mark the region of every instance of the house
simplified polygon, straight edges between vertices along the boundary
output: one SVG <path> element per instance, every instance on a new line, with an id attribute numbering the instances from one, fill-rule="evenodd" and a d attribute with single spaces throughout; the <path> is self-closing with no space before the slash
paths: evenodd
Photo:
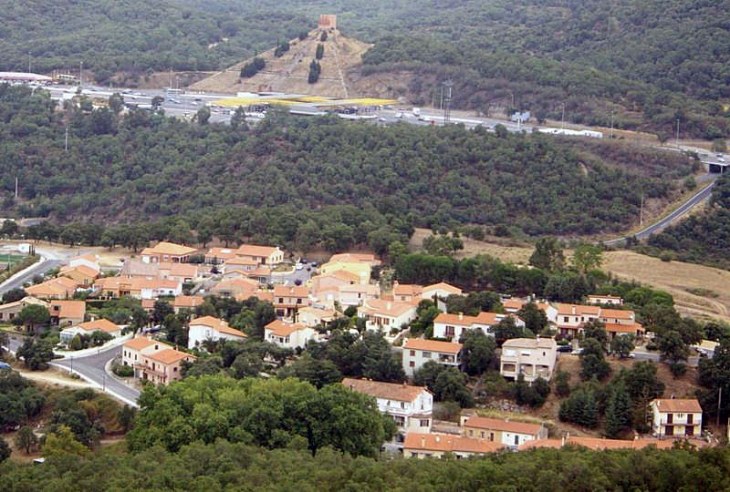
<path id="1" fill-rule="evenodd" d="M 73 268 L 81 266 L 84 266 L 90 269 L 100 272 L 101 268 L 99 261 L 99 256 L 93 253 L 88 254 L 74 257 L 69 260 L 69 266 Z"/>
<path id="2" fill-rule="evenodd" d="M 176 296 L 173 302 L 173 309 L 176 314 L 180 313 L 180 311 L 184 309 L 193 310 L 199 306 L 204 302 L 204 297 L 200 296 L 189 296 L 179 295 L 181 296 Z"/>
<path id="3" fill-rule="evenodd" d="M 237 257 L 255 261 L 257 264 L 262 265 L 276 266 L 284 261 L 284 252 L 278 247 L 251 245 L 241 245 L 236 252 Z"/>
<path id="4" fill-rule="evenodd" d="M 441 282 L 439 283 L 430 285 L 423 287 L 422 294 L 422 298 L 432 300 L 435 304 L 437 308 L 445 312 L 446 310 L 446 304 L 445 300 L 451 295 L 462 296 L 462 290 L 447 283 Z"/>
<path id="5" fill-rule="evenodd" d="M 401 284 L 396 281 L 393 286 L 393 300 L 398 302 L 413 303 L 417 304 L 422 300 L 423 288 L 421 285 L 413 284 Z"/>
<path id="6" fill-rule="evenodd" d="M 239 276 L 244 276 L 257 269 L 260 265 L 257 261 L 247 258 L 234 257 L 234 258 L 227 260 L 225 264 L 221 266 L 220 270 L 221 274 L 228 277 Z"/>
<path id="7" fill-rule="evenodd" d="M 146 248 L 142 250 L 141 255 L 142 261 L 146 263 L 153 263 L 170 262 L 183 263 L 188 262 L 191 255 L 197 253 L 197 249 L 169 242 L 161 242 L 152 248 Z"/>
<path id="8" fill-rule="evenodd" d="M 417 317 L 416 308 L 413 304 L 387 301 L 380 299 L 368 299 L 358 309 L 358 317 L 366 319 L 366 329 L 374 331 L 388 332 L 393 329 L 398 330 L 407 325 Z"/>
<path id="9" fill-rule="evenodd" d="M 456 314 L 440 313 L 434 320 L 434 327 L 433 334 L 434 338 L 448 339 L 458 343 L 465 331 L 470 330 L 481 330 L 484 334 L 493 336 L 494 327 L 501 321 L 509 317 L 513 318 L 517 326 L 524 326 L 524 322 L 515 316 L 507 314 L 485 312 L 481 312 L 476 316 L 467 316 L 462 313 Z"/>
<path id="10" fill-rule="evenodd" d="M 241 341 L 246 339 L 247 335 L 240 331 L 229 326 L 226 321 L 210 316 L 207 316 L 191 320 L 189 325 L 188 344 L 188 349 L 193 349 L 201 346 L 202 342 L 206 340 L 224 340 Z"/>
<path id="11" fill-rule="evenodd" d="M 548 432 L 546 427 L 541 424 L 537 424 L 490 418 L 476 416 L 472 416 L 464 421 L 462 425 L 462 436 L 477 439 L 485 439 L 491 442 L 496 442 L 508 447 L 515 449 L 526 442 L 533 440 L 544 439 L 548 438 Z"/>
<path id="12" fill-rule="evenodd" d="M 205 263 L 212 265 L 219 265 L 226 264 L 230 260 L 236 258 L 236 249 L 215 247 L 209 249 L 205 256 Z"/>
<path id="13" fill-rule="evenodd" d="M 128 259 L 123 264 L 120 270 L 119 276 L 125 278 L 134 278 L 138 277 L 148 279 L 150 280 L 159 278 L 159 263 L 148 263 L 135 259 Z"/>
<path id="14" fill-rule="evenodd" d="M 173 280 L 182 283 L 191 283 L 199 281 L 201 278 L 201 273 L 200 268 L 198 265 L 186 263 L 178 263 L 162 262 L 157 265 L 159 265 L 158 278 Z"/>
<path id="15" fill-rule="evenodd" d="M 429 433 L 432 425 L 433 395 L 427 388 L 396 383 L 387 383 L 361 379 L 344 378 L 342 385 L 357 392 L 374 397 L 380 412 L 393 418 L 400 432 L 417 433 Z"/>
<path id="16" fill-rule="evenodd" d="M 288 323 L 281 320 L 275 320 L 265 326 L 264 336 L 264 340 L 284 348 L 288 348 L 293 350 L 299 348 L 304 348 L 309 340 L 313 340 L 317 337 L 317 333 L 314 329 L 299 323 Z"/>
<path id="17" fill-rule="evenodd" d="M 43 299 L 67 299 L 73 297 L 78 285 L 76 281 L 67 277 L 58 277 L 56 278 L 50 279 L 39 284 L 31 286 L 25 288 L 26 293 L 30 296 Z"/>
<path id="18" fill-rule="evenodd" d="M 150 381 L 155 384 L 167 384 L 182 379 L 181 369 L 183 362 L 194 362 L 197 358 L 190 354 L 172 348 L 168 348 L 147 354 L 142 354 L 141 361 L 137 363 L 133 366 L 135 370 L 135 377 L 139 377 L 140 379 Z"/>
<path id="19" fill-rule="evenodd" d="M 424 434 L 408 433 L 405 438 L 403 449 L 403 454 L 405 458 L 415 458 L 419 459 L 428 458 L 441 458 L 447 454 L 452 455 L 458 459 L 498 452 L 503 449 L 502 445 L 496 442 L 474 439 L 458 436 L 442 434 Z"/>
<path id="20" fill-rule="evenodd" d="M 91 321 L 82 323 L 65 329 L 60 332 L 60 340 L 65 343 L 69 343 L 77 334 L 88 336 L 97 331 L 101 331 L 107 333 L 115 338 L 120 337 L 122 333 L 122 327 L 117 325 L 110 321 L 105 319 L 98 319 Z"/>
<path id="21" fill-rule="evenodd" d="M 19 301 L 17 301 L 0 305 L 0 323 L 7 323 L 14 319 L 26 306 L 33 305 L 40 305 L 47 308 L 49 307 L 49 303 L 31 296 L 27 296 Z"/>
<path id="22" fill-rule="evenodd" d="M 75 266 L 65 266 L 60 269 L 59 274 L 61 276 L 71 278 L 80 287 L 87 288 L 92 286 L 94 282 L 100 275 L 100 271 L 92 268 L 84 264 L 82 264 Z"/>
<path id="23" fill-rule="evenodd" d="M 587 303 L 593 305 L 616 306 L 623 306 L 623 299 L 620 297 L 608 295 L 588 295 L 587 298 Z"/>
<path id="24" fill-rule="evenodd" d="M 168 279 L 164 280 L 158 279 L 150 279 L 137 277 L 133 278 L 111 277 L 98 279 L 94 284 L 94 288 L 100 297 L 111 298 L 116 298 L 127 296 L 143 299 L 155 299 L 162 296 L 174 297 L 182 294 L 182 284 L 178 281 Z"/>
<path id="25" fill-rule="evenodd" d="M 359 280 L 360 283 L 366 284 L 370 282 L 372 268 L 381 265 L 380 261 L 376 259 L 374 255 L 370 254 L 345 253 L 333 255 L 327 263 L 323 264 L 320 268 L 323 275 L 327 275 L 343 270 L 355 275 Z"/>
<path id="26" fill-rule="evenodd" d="M 80 301 L 56 300 L 51 302 L 49 308 L 52 324 L 61 327 L 74 326 L 80 324 L 84 321 L 86 310 L 86 305 L 85 301 Z"/>
<path id="27" fill-rule="evenodd" d="M 700 437 L 702 428 L 702 409 L 697 399 L 656 399 L 651 402 L 650 407 L 652 411 L 652 433 L 658 437 Z"/>
<path id="28" fill-rule="evenodd" d="M 227 298 L 234 298 L 241 295 L 245 295 L 248 297 L 258 289 L 259 285 L 257 281 L 243 278 L 233 278 L 231 279 L 223 280 L 210 289 L 210 293 L 217 296 Z"/>
<path id="29" fill-rule="evenodd" d="M 338 270 L 330 274 L 324 275 L 318 275 L 311 277 L 309 284 L 313 294 L 321 290 L 326 290 L 335 287 L 346 285 L 360 284 L 360 279 L 356 274 L 343 270 Z"/>
<path id="30" fill-rule="evenodd" d="M 550 380 L 553 374 L 557 357 L 557 344 L 553 338 L 539 338 L 535 339 L 523 338 L 515 338 L 504 342 L 500 359 L 500 373 L 504 378 L 516 380 L 521 373 L 528 384 L 540 377 L 546 380 Z"/>
<path id="31" fill-rule="evenodd" d="M 562 303 L 557 306 L 558 311 L 556 324 L 560 334 L 567 337 L 575 338 L 583 331 L 583 327 L 586 322 L 598 320 L 600 314 L 601 308 L 597 306 L 586 306 L 570 304 L 564 304 Z"/>
<path id="32" fill-rule="evenodd" d="M 124 343 L 122 349 L 122 363 L 126 366 L 133 366 L 138 363 L 141 363 L 143 355 L 148 355 L 155 352 L 166 349 L 171 349 L 171 346 L 144 336 L 139 336 Z"/>
<path id="33" fill-rule="evenodd" d="M 519 298 L 511 298 L 501 302 L 506 313 L 515 314 L 531 301 Z M 538 308 L 544 312 L 549 323 L 556 324 L 557 320 L 558 310 L 548 302 L 537 301 L 533 301 Z"/>
<path id="34" fill-rule="evenodd" d="M 291 318 L 295 317 L 298 309 L 309 305 L 309 289 L 305 286 L 297 286 L 275 285 L 273 290 L 274 298 L 274 307 L 278 316 L 282 317 Z"/>
<path id="35" fill-rule="evenodd" d="M 632 334 L 638 338 L 643 337 L 645 331 L 642 325 L 635 321 L 635 312 L 627 310 L 607 309 L 601 308 L 599 316 L 599 320 L 603 322 L 611 340 L 616 336 Z"/>
<path id="36" fill-rule="evenodd" d="M 412 377 L 415 371 L 419 370 L 424 364 L 430 361 L 434 361 L 442 365 L 455 367 L 459 367 L 461 363 L 461 355 L 462 345 L 458 343 L 418 339 L 407 339 L 404 341 L 402 353 L 402 362 L 403 368 L 407 376 Z"/>
<path id="37" fill-rule="evenodd" d="M 317 307 L 305 307 L 298 310 L 298 322 L 308 327 L 323 326 L 339 317 L 339 313 L 333 309 L 321 309 Z"/>
<path id="38" fill-rule="evenodd" d="M 698 352 L 702 356 L 710 358 L 714 358 L 715 352 L 720 344 L 719 342 L 704 339 L 698 344 L 691 345 L 691 348 Z M 2 307 L 0 305 L 0 310 Z"/>
<path id="39" fill-rule="evenodd" d="M 351 306 L 357 307 L 370 300 L 379 298 L 380 292 L 379 285 L 365 284 L 349 284 L 319 291 L 313 297 L 322 305 L 333 308 L 336 302 L 344 308 Z"/>

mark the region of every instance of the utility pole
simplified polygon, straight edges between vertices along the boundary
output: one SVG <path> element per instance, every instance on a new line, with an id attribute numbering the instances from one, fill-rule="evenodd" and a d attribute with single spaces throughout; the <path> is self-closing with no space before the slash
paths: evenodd
<path id="1" fill-rule="evenodd" d="M 69 130 L 68 126 L 66 126 L 65 133 L 65 146 L 64 144 L 65 153 L 69 152 L 68 151 L 68 144 L 69 134 Z"/>
<path id="2" fill-rule="evenodd" d="M 717 413 L 716 422 L 717 427 L 719 427 L 719 423 L 721 410 L 722 394 L 722 387 L 719 388 L 718 401 L 718 409 Z"/>
<path id="3" fill-rule="evenodd" d="M 450 109 L 452 97 L 452 92 L 453 82 L 450 80 L 448 80 L 443 83 L 444 85 L 445 96 L 444 103 L 445 101 L 444 114 L 444 125 L 450 124 Z"/>
<path id="4" fill-rule="evenodd" d="M 611 113 L 610 132 L 610 139 L 613 139 L 614 137 L 613 128 L 614 130 L 614 112 Z"/>
<path id="5" fill-rule="evenodd" d="M 28 52 L 28 73 L 31 73 L 31 52 Z"/>
<path id="6" fill-rule="evenodd" d="M 680 123 L 680 119 L 677 119 L 677 124 L 676 137 L 675 144 L 676 142 L 676 147 L 679 148 L 679 135 Z"/>
<path id="7" fill-rule="evenodd" d="M 18 177 L 16 175 L 15 182 L 15 197 L 16 201 L 18 199 L 19 183 Z"/>
<path id="8" fill-rule="evenodd" d="M 644 196 L 643 192 L 641 196 L 640 213 L 640 226 L 643 226 L 643 214 L 644 200 Z"/>
<path id="9" fill-rule="evenodd" d="M 79 78 L 79 87 L 83 87 L 83 72 L 82 74 L 83 68 L 83 61 L 80 61 Z"/>
<path id="10" fill-rule="evenodd" d="M 565 102 L 563 102 L 562 105 L 561 124 L 561 132 L 564 128 L 565 112 Z"/>

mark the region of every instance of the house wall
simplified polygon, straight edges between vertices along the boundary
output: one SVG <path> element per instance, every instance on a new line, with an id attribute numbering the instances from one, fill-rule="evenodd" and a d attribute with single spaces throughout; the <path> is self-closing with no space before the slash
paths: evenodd
<path id="1" fill-rule="evenodd" d="M 191 325 L 189 329 L 189 338 L 188 349 L 192 349 L 202 344 L 202 342 L 208 339 L 217 340 L 226 340 L 239 341 L 245 338 L 226 333 L 222 333 L 209 326 L 203 325 Z"/>
<path id="2" fill-rule="evenodd" d="M 403 368 L 407 376 L 412 377 L 414 372 L 421 368 L 424 364 L 430 361 L 434 361 L 442 365 L 447 366 L 458 367 L 460 363 L 460 358 L 458 354 L 455 355 L 446 353 L 436 352 L 432 352 L 403 348 L 402 354 L 402 360 Z"/>

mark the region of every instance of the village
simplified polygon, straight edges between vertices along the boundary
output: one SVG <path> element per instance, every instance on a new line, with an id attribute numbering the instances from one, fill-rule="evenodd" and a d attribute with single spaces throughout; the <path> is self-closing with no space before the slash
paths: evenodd
<path id="1" fill-rule="evenodd" d="M 481 311 L 473 315 L 449 311 L 449 301 L 469 294 L 446 282 L 422 285 L 383 281 L 381 261 L 370 253 L 339 253 L 320 264 L 289 255 L 276 246 L 244 244 L 237 248 L 217 247 L 202 250 L 165 241 L 110 263 L 94 252 L 75 256 L 45 280 L 24 287 L 22 298 L 0 305 L 0 322 L 14 324 L 16 332 L 52 332 L 59 338 L 54 351 L 64 357 L 77 357 L 122 345 L 109 378 L 129 377 L 133 385 L 175 383 L 216 344 L 247 341 L 250 335 L 205 307 L 208 299 L 266 303 L 274 309 L 260 338 L 285 351 L 280 364 L 287 366 L 306 354 L 312 343 L 327 344 L 336 329 L 357 339 L 372 333 L 386 340 L 409 382 L 389 382 L 347 377 L 340 384 L 376 399 L 378 410 L 393 418 L 397 430 L 394 439 L 383 447 L 409 458 L 438 457 L 448 453 L 461 457 L 501 451 L 577 445 L 596 450 L 623 448 L 636 449 L 651 445 L 666 449 L 680 438 L 702 447 L 710 442 L 703 433 L 702 409 L 697 399 L 684 395 L 651 399 L 645 409 L 647 432 L 632 439 L 615 439 L 562 432 L 531 416 L 508 413 L 500 418 L 476 408 L 462 408 L 449 422 L 435 418 L 438 404 L 431 389 L 413 382 L 425 368 L 443 367 L 465 372 L 469 352 L 462 342 L 473 332 L 499 342 L 494 370 L 506 381 L 537 387 L 553 383 L 562 358 L 581 358 L 585 331 L 597 323 L 605 329 L 605 349 L 622 339 L 631 340 L 630 350 L 620 356 L 629 360 L 642 356 L 638 348 L 652 339 L 620 296 L 589 294 L 583 304 L 551 303 L 541 299 L 502 296 L 499 312 Z M 138 304 L 139 313 L 119 325 L 100 308 L 105 302 L 125 299 Z M 525 328 L 525 307 L 546 321 L 544 333 L 529 337 L 504 335 L 505 326 L 518 336 Z M 705 340 L 694 347 L 703 357 L 711 357 L 718 343 Z M 159 311 L 183 322 L 184 338 L 170 336 L 172 322 Z M 431 328 L 422 333 L 411 328 L 426 313 Z M 47 311 L 50 331 L 36 312 Z"/>

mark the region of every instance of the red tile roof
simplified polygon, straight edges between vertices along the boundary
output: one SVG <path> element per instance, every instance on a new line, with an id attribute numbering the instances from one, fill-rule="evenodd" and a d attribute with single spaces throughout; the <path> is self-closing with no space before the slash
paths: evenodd
<path id="1" fill-rule="evenodd" d="M 406 339 L 402 347 L 406 350 L 420 350 L 440 353 L 457 354 L 461 351 L 463 344 L 451 342 L 430 340 L 418 339 Z"/>
<path id="2" fill-rule="evenodd" d="M 464 427 L 472 427 L 481 429 L 502 431 L 521 434 L 534 435 L 538 434 L 542 425 L 536 424 L 497 419 L 482 417 L 470 417 L 464 424 Z"/>
<path id="3" fill-rule="evenodd" d="M 366 394 L 377 398 L 396 401 L 409 402 L 416 400 L 424 391 L 428 392 L 426 387 L 406 385 L 406 384 L 378 382 L 364 379 L 358 379 L 346 378 L 342 381 L 342 385 L 355 391 Z"/>
<path id="4" fill-rule="evenodd" d="M 480 454 L 485 453 L 492 453 L 501 450 L 504 446 L 500 443 L 449 435 L 408 433 L 405 438 L 404 445 L 404 450 L 447 452 L 459 452 Z"/>

